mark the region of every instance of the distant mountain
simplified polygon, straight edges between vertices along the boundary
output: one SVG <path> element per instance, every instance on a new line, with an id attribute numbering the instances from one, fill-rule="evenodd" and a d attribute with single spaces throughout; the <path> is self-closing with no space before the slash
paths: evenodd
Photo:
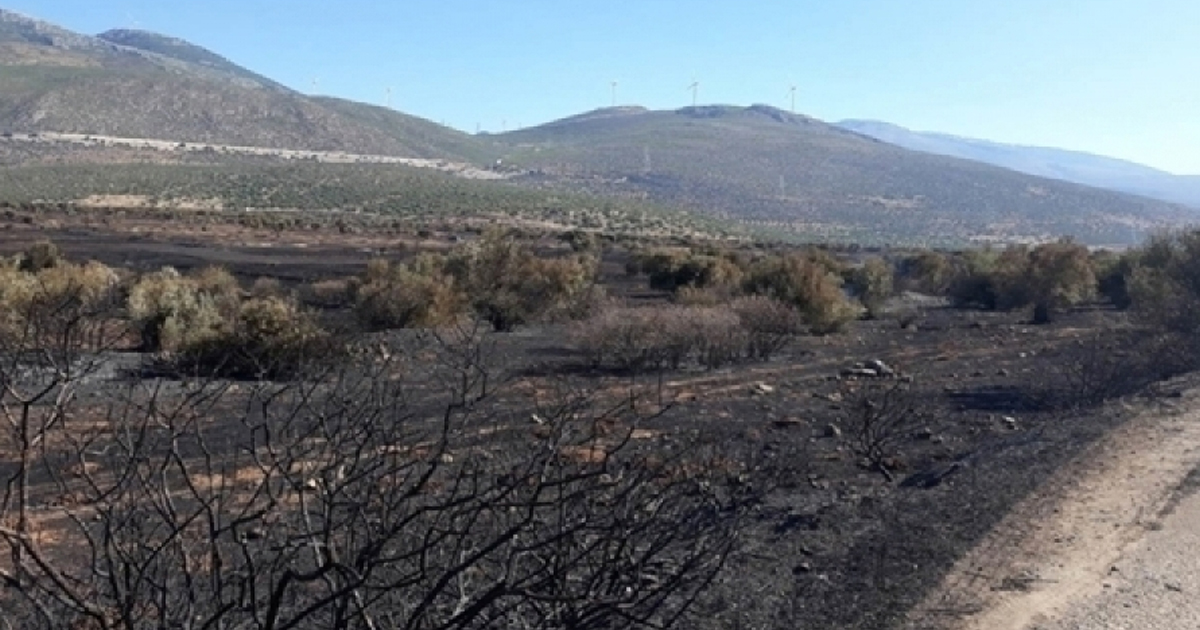
<path id="1" fill-rule="evenodd" d="M 847 120 L 836 124 L 840 127 L 908 149 L 978 161 L 1034 175 L 1135 194 L 1200 208 L 1200 176 L 1180 176 L 1128 161 L 1081 152 L 1042 147 L 1005 144 L 939 133 L 914 131 L 888 123 L 866 120 Z"/>
<path id="2" fill-rule="evenodd" d="M 1088 243 L 1124 244 L 1140 238 L 1146 230 L 1190 220 L 1195 214 L 1180 206 L 1028 175 L 976 162 L 903 149 L 839 127 L 763 105 L 747 107 L 707 106 L 660 112 L 629 108 L 601 110 L 494 137 L 510 147 L 504 161 L 516 168 L 530 169 L 541 184 L 648 198 L 699 208 L 806 238 L 878 243 L 892 241 L 959 242 L 972 238 L 1006 240 L 1073 235 Z"/>
<path id="3" fill-rule="evenodd" d="M 467 135 L 396 111 L 369 121 L 333 100 L 309 98 L 237 65 L 215 53 L 184 41 L 143 31 L 114 30 L 95 37 L 75 33 L 0 8 L 0 130 L 25 132 L 50 131 L 280 148 L 339 151 L 432 158 L 467 159 Z"/>
<path id="4" fill-rule="evenodd" d="M 305 96 L 192 43 L 144 31 L 117 30 L 90 37 L 0 9 L 0 132 L 60 132 L 203 143 L 377 154 L 499 165 L 518 184 L 553 194 L 537 195 L 548 214 L 571 213 L 555 205 L 561 191 L 599 193 L 610 198 L 582 197 L 602 210 L 624 207 L 612 198 L 645 200 L 742 222 L 785 237 L 870 244 L 895 243 L 959 244 L 973 240 L 1036 240 L 1072 235 L 1089 244 L 1122 244 L 1138 240 L 1149 230 L 1194 221 L 1196 213 L 1182 206 L 1034 176 L 977 162 L 909 150 L 867 137 L 861 128 L 853 131 L 763 105 L 689 107 L 673 111 L 653 111 L 638 107 L 605 108 L 506 134 L 469 135 L 391 109 L 334 98 Z M 29 146 L 0 142 L 0 162 L 6 166 L 115 160 L 141 163 L 145 154 L 52 145 Z M 228 164 L 232 158 L 217 152 L 189 155 L 182 170 L 162 170 L 183 181 L 212 164 Z M 103 191 L 112 189 L 102 169 L 69 171 L 79 178 L 85 171 Z M 72 181 L 67 199 L 83 198 L 85 181 Z M 49 174 L 35 166 L 29 177 Z"/>
<path id="5" fill-rule="evenodd" d="M 178 61 L 193 69 L 200 68 L 209 69 L 217 76 L 223 76 L 246 87 L 264 87 L 290 93 L 291 90 L 267 78 L 252 72 L 211 51 L 183 40 L 141 30 L 115 29 L 99 34 L 98 39 L 130 48 L 160 55 L 164 58 Z"/>

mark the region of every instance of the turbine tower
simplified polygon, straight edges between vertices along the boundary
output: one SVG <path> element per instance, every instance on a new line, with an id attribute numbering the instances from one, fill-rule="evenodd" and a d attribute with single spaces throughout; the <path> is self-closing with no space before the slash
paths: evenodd
<path id="1" fill-rule="evenodd" d="M 391 110 L 392 107 L 392 87 L 386 87 L 386 107 Z"/>
<path id="2" fill-rule="evenodd" d="M 694 108 L 697 104 L 699 84 L 700 85 L 698 81 L 694 80 L 691 85 L 685 88 L 692 91 L 693 101 L 692 105 Z"/>
<path id="3" fill-rule="evenodd" d="M 617 87 L 619 82 L 616 79 L 611 82 L 611 103 L 612 107 L 616 107 L 616 95 Z"/>
<path id="4" fill-rule="evenodd" d="M 795 100 L 796 96 L 797 86 L 793 85 L 790 86 L 791 108 L 791 113 L 795 114 L 796 109 L 795 108 Z"/>

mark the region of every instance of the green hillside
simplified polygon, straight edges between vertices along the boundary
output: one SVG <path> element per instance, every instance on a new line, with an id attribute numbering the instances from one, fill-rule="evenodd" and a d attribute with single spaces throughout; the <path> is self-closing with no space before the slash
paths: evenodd
<path id="1" fill-rule="evenodd" d="M 802 237 L 863 242 L 959 242 L 973 237 L 1015 239 L 1071 235 L 1090 243 L 1127 243 L 1156 227 L 1186 220 L 1192 214 L 1181 206 L 1034 177 L 972 162 L 908 151 L 811 119 L 768 107 L 703 106 L 671 111 L 649 111 L 632 108 L 598 111 L 495 137 L 511 147 L 504 159 L 516 167 L 529 169 L 560 185 L 600 192 L 646 195 L 660 201 L 697 208 Z"/>

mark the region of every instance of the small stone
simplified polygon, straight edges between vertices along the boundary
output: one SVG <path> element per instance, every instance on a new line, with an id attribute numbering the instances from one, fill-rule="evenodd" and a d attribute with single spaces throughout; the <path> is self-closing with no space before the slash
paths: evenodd
<path id="1" fill-rule="evenodd" d="M 914 438 L 920 440 L 931 440 L 935 435 L 932 429 L 926 427 L 919 430 L 914 433 Z"/>
<path id="2" fill-rule="evenodd" d="M 767 395 L 775 392 L 775 387 L 768 384 L 761 382 L 759 382 L 754 385 L 752 389 L 753 393 L 761 395 Z"/>
<path id="3" fill-rule="evenodd" d="M 793 574 L 799 575 L 800 574 L 808 573 L 812 571 L 812 565 L 808 562 L 802 562 L 793 567 Z"/>
<path id="4" fill-rule="evenodd" d="M 829 438 L 839 438 L 842 436 L 842 432 L 840 428 L 835 424 L 830 423 L 824 427 L 823 436 Z"/>
<path id="5" fill-rule="evenodd" d="M 1003 368 L 997 371 L 997 375 L 1002 377 L 1006 377 L 1010 376 L 1010 371 L 1007 369 Z"/>

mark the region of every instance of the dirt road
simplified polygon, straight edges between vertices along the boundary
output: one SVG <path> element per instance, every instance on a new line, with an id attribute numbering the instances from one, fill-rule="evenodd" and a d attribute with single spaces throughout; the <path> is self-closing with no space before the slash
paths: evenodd
<path id="1" fill-rule="evenodd" d="M 910 627 L 962 630 L 1084 630 L 1120 628 L 1200 628 L 1200 554 L 1200 497 L 1188 493 L 1190 474 L 1200 466 L 1200 392 L 1194 389 L 1145 411 L 1103 439 L 1045 483 L 1042 489 L 1021 502 L 977 547 L 955 565 L 936 592 L 912 612 Z"/>

